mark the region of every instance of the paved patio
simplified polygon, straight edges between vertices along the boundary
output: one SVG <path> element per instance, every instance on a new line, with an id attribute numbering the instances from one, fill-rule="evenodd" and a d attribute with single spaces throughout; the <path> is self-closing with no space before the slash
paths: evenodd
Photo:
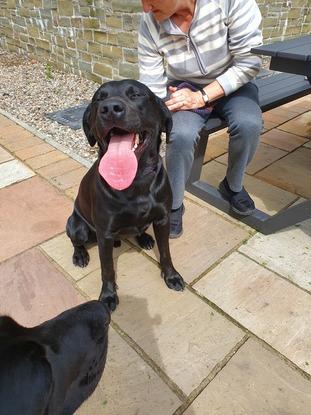
<path id="1" fill-rule="evenodd" d="M 264 236 L 187 193 L 184 232 L 182 237 L 170 243 L 175 265 L 187 282 L 187 289 L 182 294 L 167 289 L 159 274 L 156 251 L 141 251 L 132 240 L 126 240 L 115 252 L 120 304 L 112 317 L 107 365 L 102 379 L 94 394 L 78 411 L 79 415 L 103 414 L 116 415 L 307 415 L 311 412 L 311 220 L 269 236 Z M 98 296 L 100 288 L 100 274 L 97 247 L 90 249 L 91 261 L 86 269 L 75 268 L 71 262 L 72 249 L 64 231 L 66 220 L 71 211 L 75 194 L 86 167 L 4 116 L 0 116 L 0 312 L 10 314 L 23 325 L 35 325 L 70 307 Z M 249 167 L 246 184 L 260 209 L 273 213 L 311 195 L 311 97 L 306 97 L 264 114 L 265 130 L 255 159 Z M 203 174 L 213 185 L 223 178 L 226 167 L 227 135 L 224 131 L 211 136 Z"/>

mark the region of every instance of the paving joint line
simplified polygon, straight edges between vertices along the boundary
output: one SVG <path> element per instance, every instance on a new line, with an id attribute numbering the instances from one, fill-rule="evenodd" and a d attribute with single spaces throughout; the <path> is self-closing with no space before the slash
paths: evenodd
<path id="1" fill-rule="evenodd" d="M 296 364 L 283 354 L 268 343 L 263 339 L 246 327 L 244 326 L 221 308 L 206 297 L 203 296 L 198 292 L 191 287 L 188 287 L 189 290 L 200 299 L 207 304 L 213 309 L 239 328 L 248 335 L 254 338 L 263 343 L 268 347 L 270 351 L 272 351 L 286 362 L 293 368 L 297 371 L 305 376 L 309 380 L 311 380 L 311 376 Z"/>
<path id="2" fill-rule="evenodd" d="M 237 252 L 238 252 L 238 250 L 241 246 L 246 244 L 249 239 L 254 236 L 256 232 L 255 233 L 244 239 L 243 240 L 228 251 L 222 256 L 212 264 L 204 271 L 203 270 L 201 274 L 188 284 L 191 288 L 192 287 L 199 281 L 203 278 L 210 272 L 218 266 L 224 260 L 229 257 L 232 253 Z"/>
<path id="3" fill-rule="evenodd" d="M 47 240 L 46 241 L 43 241 L 29 247 L 7 258 L 5 258 L 2 260 L 0 260 L 0 263 L 1 265 L 11 260 L 16 257 L 21 255 L 35 248 L 38 248 L 40 245 L 41 244 L 46 242 Z M 63 232 L 59 233 L 58 233 L 50 238 L 48 240 L 50 240 L 62 234 Z"/>
<path id="4" fill-rule="evenodd" d="M 250 338 L 258 342 L 267 350 L 278 357 L 279 358 L 293 370 L 298 373 L 306 379 L 306 380 L 311 381 L 311 375 L 307 372 L 306 372 L 300 367 L 283 354 L 268 343 L 263 339 L 251 332 L 249 332 Z"/>
<path id="5" fill-rule="evenodd" d="M 267 168 L 271 166 L 275 163 L 283 159 L 293 153 L 298 149 L 303 147 L 305 143 L 304 143 L 295 148 L 290 151 L 279 149 L 286 152 L 284 155 L 273 161 L 265 166 L 261 168 L 253 174 L 251 175 L 250 176 L 262 181 L 271 185 L 272 184 L 268 182 L 262 178 L 258 177 L 255 176 L 259 173 L 260 173 Z M 295 193 L 289 192 L 288 190 L 281 188 L 278 189 L 284 190 L 295 195 L 298 195 Z M 273 146 L 263 143 L 273 148 L 275 148 Z M 273 186 L 278 187 L 278 186 L 273 185 Z M 299 196 L 302 197 L 306 197 L 304 196 Z"/>
<path id="6" fill-rule="evenodd" d="M 115 322 L 113 320 L 113 314 L 110 325 L 127 344 L 141 357 L 144 361 L 161 379 L 182 402 L 186 402 L 187 396 L 171 378 L 165 373 L 163 369 L 159 367 L 157 363 L 155 363 L 141 347 Z"/>
<path id="7" fill-rule="evenodd" d="M 0 114 L 6 117 L 20 126 L 30 132 L 30 133 L 51 145 L 65 154 L 69 155 L 72 158 L 79 162 L 83 165 L 89 168 L 92 166 L 93 162 L 90 161 L 77 154 L 63 145 L 59 143 L 55 140 L 51 138 L 45 133 L 39 131 L 25 122 L 17 118 L 10 113 L 0 108 Z"/>
<path id="8" fill-rule="evenodd" d="M 246 258 L 252 261 L 269 271 L 276 275 L 278 277 L 294 286 L 300 290 L 308 294 L 309 295 L 311 295 L 310 291 L 307 290 L 288 278 L 268 267 L 266 263 L 260 263 L 258 260 L 254 259 L 243 252 L 239 252 L 241 251 L 238 252 Z"/>
<path id="9" fill-rule="evenodd" d="M 53 258 L 40 246 L 42 244 L 40 244 L 36 246 L 38 249 L 44 256 L 64 277 L 71 285 L 75 290 L 79 292 L 86 300 L 86 301 L 90 301 L 91 300 L 90 296 L 82 290 L 80 288 L 77 283 L 81 280 L 75 280 L 70 273 L 69 273 Z M 91 270 L 90 273 L 92 272 Z"/>
<path id="10" fill-rule="evenodd" d="M 197 206 L 206 208 L 207 209 L 211 212 L 215 214 L 223 219 L 227 222 L 238 227 L 251 234 L 251 236 L 257 232 L 257 231 L 246 224 L 240 221 L 229 214 L 228 213 L 226 217 L 223 213 L 225 212 L 219 211 L 218 213 L 218 209 L 213 206 L 209 207 L 207 202 L 203 200 L 201 200 L 202 204 L 198 201 L 194 200 L 190 197 L 186 195 L 185 194 L 185 199 L 186 199 Z M 208 205 L 207 206 L 203 205 L 203 203 Z M 189 191 L 187 192 L 191 194 Z M 213 207 L 213 209 L 210 208 Z"/>
<path id="11" fill-rule="evenodd" d="M 232 358 L 238 351 L 247 341 L 251 337 L 246 333 L 241 340 L 233 347 L 221 361 L 216 364 L 206 378 L 202 381 L 198 387 L 197 387 L 189 394 L 187 400 L 171 415 L 179 415 L 183 414 L 194 401 L 215 378 L 225 367 Z"/>

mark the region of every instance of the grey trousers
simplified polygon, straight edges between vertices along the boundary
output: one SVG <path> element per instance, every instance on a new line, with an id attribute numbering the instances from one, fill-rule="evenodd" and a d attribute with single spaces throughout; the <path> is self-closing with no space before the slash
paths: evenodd
<path id="1" fill-rule="evenodd" d="M 220 99 L 214 104 L 214 111 L 228 123 L 229 142 L 228 157 L 228 165 L 226 176 L 231 190 L 238 192 L 242 189 L 244 176 L 247 166 L 254 156 L 259 141 L 259 137 L 262 130 L 262 114 L 258 102 L 258 90 L 256 85 L 250 82 L 229 95 Z M 207 119 L 191 111 L 179 111 L 172 114 L 173 118 L 173 126 L 166 149 L 166 166 L 173 194 L 173 209 L 179 208 L 183 201 L 186 182 L 189 177 L 194 157 L 194 151 L 199 139 L 199 133 Z"/>

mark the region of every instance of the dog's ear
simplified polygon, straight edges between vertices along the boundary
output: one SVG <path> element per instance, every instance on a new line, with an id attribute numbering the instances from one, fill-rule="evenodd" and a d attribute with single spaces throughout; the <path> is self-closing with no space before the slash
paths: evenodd
<path id="1" fill-rule="evenodd" d="M 158 97 L 156 97 L 157 102 L 160 108 L 161 116 L 161 131 L 166 133 L 166 142 L 170 141 L 169 140 L 169 136 L 173 125 L 172 118 L 171 114 L 169 110 L 162 99 Z"/>
<path id="2" fill-rule="evenodd" d="M 90 124 L 91 108 L 91 104 L 89 104 L 85 111 L 83 115 L 83 120 L 82 124 L 83 126 L 84 132 L 87 138 L 90 145 L 91 146 L 93 147 L 96 143 L 96 139 L 91 129 Z"/>

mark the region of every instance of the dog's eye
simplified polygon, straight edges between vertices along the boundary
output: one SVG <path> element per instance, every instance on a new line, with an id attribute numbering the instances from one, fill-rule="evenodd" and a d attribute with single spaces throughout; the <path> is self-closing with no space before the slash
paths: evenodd
<path id="1" fill-rule="evenodd" d="M 130 98 L 133 99 L 135 99 L 143 96 L 143 94 L 139 93 L 135 93 L 137 92 L 130 94 Z"/>
<path id="2" fill-rule="evenodd" d="M 131 87 L 126 91 L 126 95 L 130 98 L 128 99 L 134 100 L 142 97 L 145 96 L 145 93 L 141 90 L 137 88 L 133 87 Z"/>
<path id="3" fill-rule="evenodd" d="M 95 99 L 96 101 L 100 101 L 106 99 L 108 95 L 107 92 L 102 91 L 99 95 L 95 97 Z"/>

